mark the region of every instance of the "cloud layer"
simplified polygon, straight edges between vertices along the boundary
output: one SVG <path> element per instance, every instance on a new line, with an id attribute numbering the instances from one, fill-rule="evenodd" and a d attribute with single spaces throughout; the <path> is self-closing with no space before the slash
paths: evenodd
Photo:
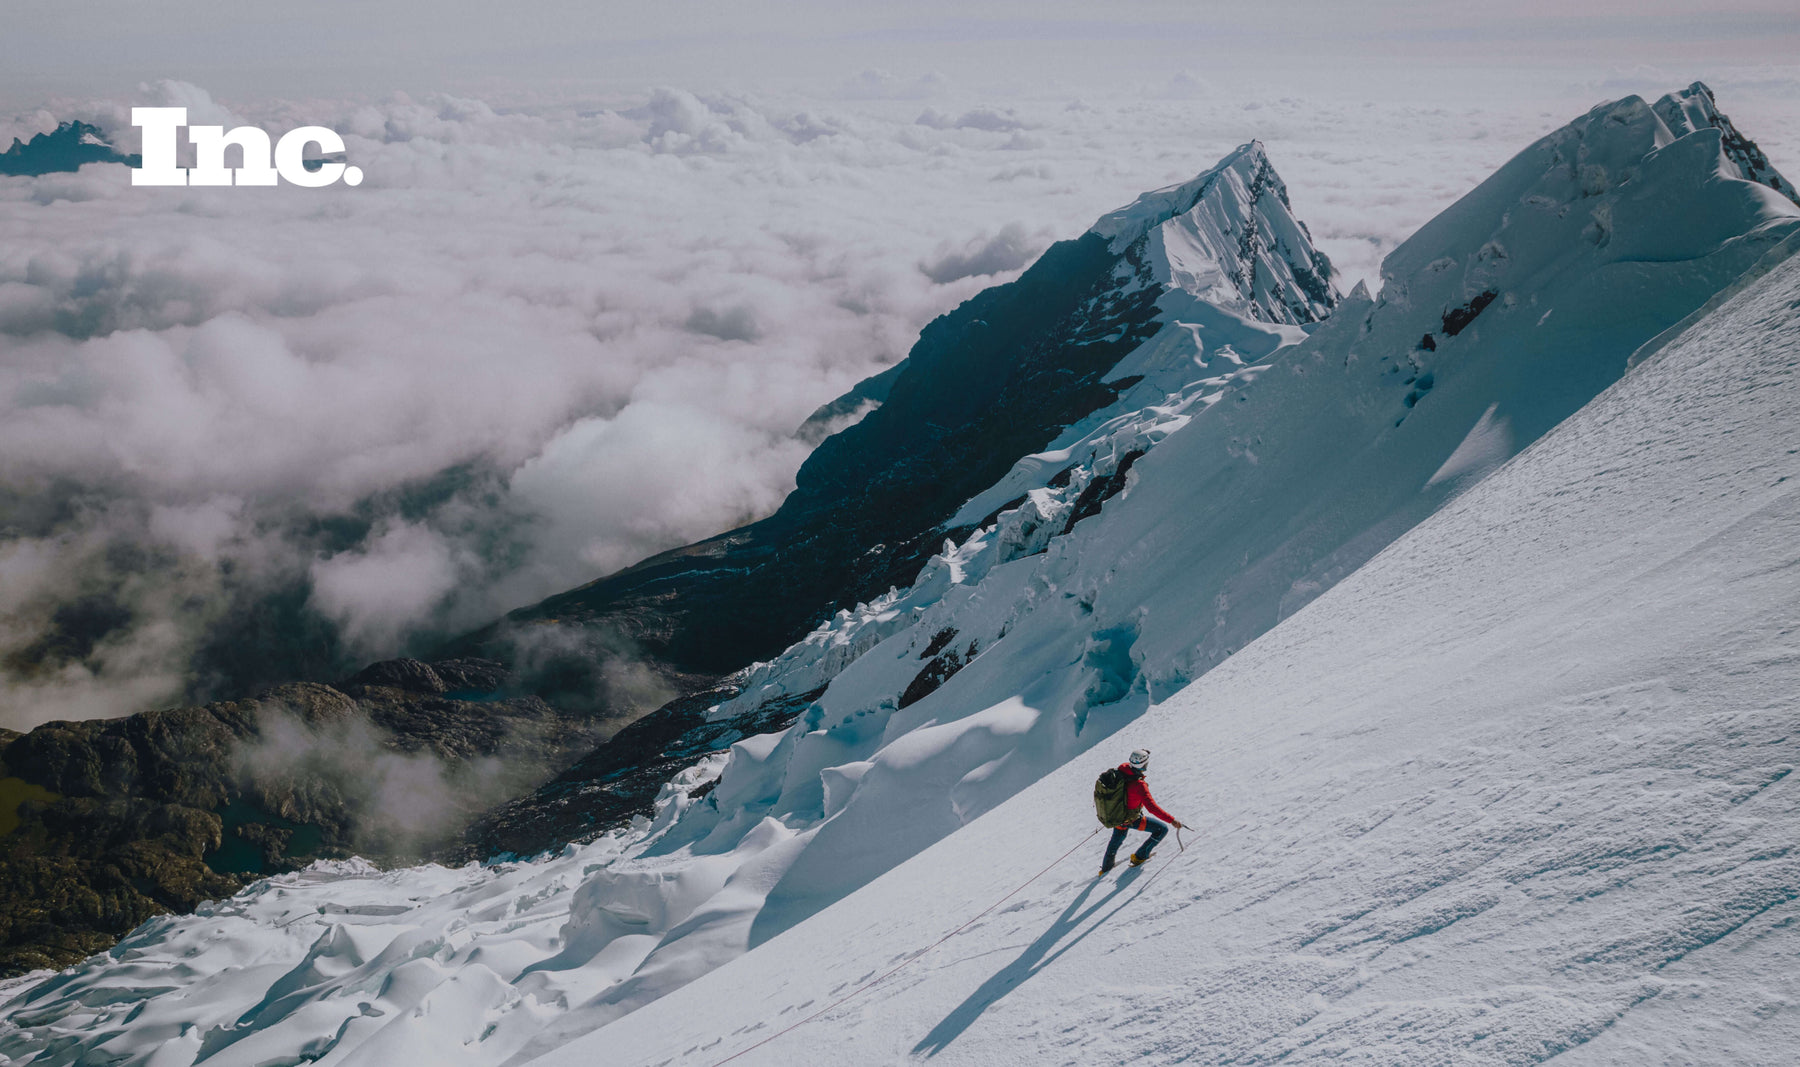
<path id="1" fill-rule="evenodd" d="M 829 98 L 703 95 L 667 87 L 607 100 L 536 97 L 504 107 L 450 95 L 343 102 L 219 103 L 195 86 L 164 82 L 126 100 L 62 104 L 10 120 L 24 134 L 54 118 L 82 118 L 125 136 L 128 105 L 171 102 L 218 123 L 256 122 L 276 132 L 311 122 L 339 129 L 368 178 L 359 189 L 133 189 L 119 167 L 0 182 L 0 726 L 128 712 L 149 704 L 215 696 L 279 677 L 329 674 L 448 635 L 661 550 L 768 513 L 789 489 L 806 449 L 791 435 L 814 408 L 903 355 L 922 324 L 1145 189 L 1188 178 L 1249 137 L 1262 138 L 1317 239 L 1354 281 L 1405 235 L 1537 135 L 1572 116 L 1524 104 L 1477 110 L 1227 97 L 1201 80 L 1106 100 L 960 98 L 942 78 L 868 73 Z M 1745 125 L 1781 162 L 1782 134 Z"/>

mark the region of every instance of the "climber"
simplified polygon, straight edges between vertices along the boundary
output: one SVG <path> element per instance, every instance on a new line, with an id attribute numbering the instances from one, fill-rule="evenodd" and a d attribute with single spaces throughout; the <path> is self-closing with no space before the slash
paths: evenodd
<path id="1" fill-rule="evenodd" d="M 1147 789 L 1146 778 L 1150 750 L 1140 748 L 1132 752 L 1126 762 L 1101 774 L 1095 785 L 1096 812 L 1102 824 L 1113 830 L 1099 874 L 1104 875 L 1115 866 L 1117 852 L 1131 829 L 1146 831 L 1151 835 L 1130 857 L 1131 866 L 1139 866 L 1148 861 L 1171 826 L 1181 829 L 1185 825 L 1160 807 Z"/>

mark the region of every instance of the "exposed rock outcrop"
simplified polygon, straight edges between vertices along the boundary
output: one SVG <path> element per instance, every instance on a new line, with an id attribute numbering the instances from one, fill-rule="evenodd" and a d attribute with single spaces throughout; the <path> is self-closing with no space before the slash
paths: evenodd
<path id="1" fill-rule="evenodd" d="M 535 695 L 506 696 L 506 670 L 491 661 L 464 659 L 430 663 L 402 659 L 378 663 L 339 684 L 298 683 L 278 686 L 252 699 L 146 712 L 120 719 L 56 722 L 0 739 L 0 801 L 16 816 L 16 828 L 0 837 L 0 975 L 66 964 L 100 949 L 154 914 L 189 911 L 203 900 L 229 895 L 247 879 L 324 858 L 359 855 L 394 861 L 417 858 L 452 841 L 478 811 L 530 789 L 594 746 L 603 734 L 597 721 L 557 710 Z"/>

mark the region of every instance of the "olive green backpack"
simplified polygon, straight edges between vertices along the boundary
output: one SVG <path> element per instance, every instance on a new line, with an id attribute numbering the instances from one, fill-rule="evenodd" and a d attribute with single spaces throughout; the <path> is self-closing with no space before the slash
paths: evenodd
<path id="1" fill-rule="evenodd" d="M 1130 809 L 1128 805 L 1128 776 L 1116 768 L 1109 768 L 1098 776 L 1094 789 L 1094 799 L 1097 817 L 1103 826 L 1113 828 L 1125 825 L 1130 819 Z"/>

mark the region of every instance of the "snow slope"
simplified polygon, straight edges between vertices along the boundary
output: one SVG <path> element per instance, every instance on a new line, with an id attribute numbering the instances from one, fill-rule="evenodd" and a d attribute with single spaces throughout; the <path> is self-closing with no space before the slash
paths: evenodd
<path id="1" fill-rule="evenodd" d="M 1716 125 L 1675 130 L 1641 99 L 1601 107 L 1533 146 L 1393 253 L 1378 300 L 1359 290 L 1309 336 L 1287 302 L 1260 303 L 1281 236 L 1220 247 L 1222 208 L 1279 202 L 1249 145 L 1210 173 L 1220 202 L 1168 190 L 1100 223 L 1128 263 L 1119 281 L 1155 293 L 1160 325 L 1110 376 L 1136 383 L 973 499 L 949 525 L 979 528 L 929 561 L 913 585 L 841 613 L 772 662 L 745 672 L 741 696 L 713 711 L 721 720 L 769 699 L 815 693 L 794 727 L 703 756 L 663 791 L 656 820 L 534 862 L 390 872 L 331 865 L 267 881 L 194 915 L 148 923 L 106 955 L 35 986 L 10 988 L 0 1054 L 38 1064 L 91 1060 L 167 1064 L 524 1062 L 624 1018 L 749 951 L 745 966 L 819 923 L 819 914 L 935 844 L 1007 822 L 1006 830 L 928 866 L 938 879 L 904 930 L 859 912 L 878 940 L 825 954 L 862 974 L 939 920 L 970 914 L 1013 874 L 1013 821 L 1031 850 L 1084 820 L 1085 784 L 1035 814 L 980 818 L 1122 728 L 1149 729 L 1139 717 L 1221 663 L 1281 622 L 1618 379 L 1634 351 L 1688 315 L 1800 227 L 1800 208 L 1747 176 Z M 1189 791 L 1189 803 L 1249 819 L 1258 848 L 1294 858 L 1266 878 L 1349 863 L 1347 848 L 1309 853 L 1283 827 L 1301 825 L 1314 804 L 1248 751 L 1232 759 L 1245 796 Z M 1332 720 L 1347 765 L 1321 758 L 1316 769 L 1348 797 L 1354 769 L 1421 728 L 1414 722 L 1364 748 L 1349 720 Z M 1244 697 L 1269 747 L 1300 754 L 1314 741 L 1284 732 L 1277 706 Z M 1410 646 L 1394 635 L 1380 664 L 1403 662 Z M 1304 682 L 1335 688 L 1322 659 Z M 1052 781 L 1093 776 L 1084 761 Z"/>
<path id="2" fill-rule="evenodd" d="M 1291 620 L 1076 761 L 835 905 L 693 984 L 539 1061 L 544 1064 L 716 1064 L 824 1064 L 937 1058 L 946 1063 L 1266 1062 L 1452 1063 L 1791 1063 L 1800 1033 L 1800 857 L 1795 856 L 1800 668 L 1800 259 L 1788 259 L 1504 469 L 1451 504 Z M 1093 879 L 1099 851 L 1087 796 L 1093 774 L 1136 744 L 1153 749 L 1152 782 L 1163 803 L 1196 825 L 1183 852 L 1170 840 L 1149 867 Z M 933 952 L 916 954 L 1074 847 L 1079 851 Z M 826 1006 L 907 960 L 911 965 L 839 1006 Z"/>

